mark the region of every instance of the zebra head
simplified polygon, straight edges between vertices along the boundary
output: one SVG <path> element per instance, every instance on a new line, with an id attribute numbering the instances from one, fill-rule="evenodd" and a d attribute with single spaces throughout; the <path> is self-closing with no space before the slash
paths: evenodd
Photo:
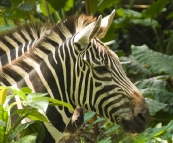
<path id="1" fill-rule="evenodd" d="M 132 133 L 139 133 L 143 132 L 146 128 L 149 122 L 149 110 L 146 102 L 144 98 L 140 92 L 137 88 L 129 79 L 126 75 L 122 67 L 117 55 L 102 43 L 99 39 L 103 37 L 106 33 L 112 21 L 115 12 L 113 11 L 110 15 L 102 19 L 101 15 L 96 21 L 92 22 L 88 25 L 82 30 L 78 32 L 74 38 L 74 45 L 75 53 L 74 57 L 76 58 L 74 64 L 75 72 L 70 74 L 75 74 L 76 81 L 76 85 L 75 95 L 80 98 L 74 98 L 74 102 L 79 105 L 89 110 L 92 110 L 101 115 L 109 119 L 113 122 L 120 124 L 124 130 L 124 131 Z"/>

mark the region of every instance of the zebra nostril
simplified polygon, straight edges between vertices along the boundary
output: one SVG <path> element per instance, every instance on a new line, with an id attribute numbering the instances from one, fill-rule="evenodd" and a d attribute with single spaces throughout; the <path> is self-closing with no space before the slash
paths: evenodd
<path id="1" fill-rule="evenodd" d="M 146 119 L 145 115 L 141 114 L 143 113 L 138 113 L 137 116 L 137 120 L 141 123 L 146 123 Z"/>

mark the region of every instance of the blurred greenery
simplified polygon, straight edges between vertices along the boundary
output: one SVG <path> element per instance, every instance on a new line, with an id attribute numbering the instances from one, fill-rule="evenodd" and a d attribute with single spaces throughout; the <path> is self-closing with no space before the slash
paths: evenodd
<path id="1" fill-rule="evenodd" d="M 62 0 L 0 0 L 0 31 L 6 31 L 24 23 L 40 21 L 44 23 L 48 22 L 55 23 L 64 18 L 73 15 L 84 13 L 88 15 L 99 16 L 100 14 L 104 16 L 110 14 L 113 9 L 116 9 L 116 14 L 107 34 L 101 41 L 108 42 L 114 40 L 116 41 L 108 47 L 118 54 L 128 77 L 132 80 L 141 91 L 144 96 L 145 97 L 150 109 L 151 119 L 149 127 L 145 132 L 139 135 L 134 135 L 134 136 L 124 133 L 120 127 L 98 116 L 96 121 L 91 120 L 95 113 L 89 111 L 85 116 L 85 126 L 87 134 L 92 131 L 91 136 L 87 137 L 82 136 L 83 134 L 79 137 L 79 142 L 86 142 L 87 138 L 93 138 L 94 130 L 94 126 L 98 126 L 99 134 L 92 142 L 105 143 L 110 142 L 117 143 L 115 142 L 125 143 L 129 142 L 140 143 L 173 143 L 173 0 L 139 0 L 141 1 L 133 0 L 121 0 Z M 0 126 L 4 126 L 4 122 L 0 122 Z M 35 134 L 31 137 L 35 138 Z"/>

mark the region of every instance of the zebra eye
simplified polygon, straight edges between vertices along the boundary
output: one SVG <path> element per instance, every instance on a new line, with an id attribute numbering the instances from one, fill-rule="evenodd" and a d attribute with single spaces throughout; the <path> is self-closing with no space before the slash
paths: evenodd
<path id="1" fill-rule="evenodd" d="M 101 67 L 95 67 L 94 69 L 99 73 L 103 74 L 109 72 L 107 68 L 103 66 L 99 66 Z"/>

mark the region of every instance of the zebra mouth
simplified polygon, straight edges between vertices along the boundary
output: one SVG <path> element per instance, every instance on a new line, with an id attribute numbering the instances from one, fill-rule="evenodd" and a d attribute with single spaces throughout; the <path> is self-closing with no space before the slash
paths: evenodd
<path id="1" fill-rule="evenodd" d="M 147 126 L 142 124 L 138 122 L 134 119 L 129 119 L 125 118 L 127 119 L 122 119 L 120 122 L 121 127 L 122 127 L 125 132 L 134 134 L 135 133 L 140 133 L 144 132 Z"/>

